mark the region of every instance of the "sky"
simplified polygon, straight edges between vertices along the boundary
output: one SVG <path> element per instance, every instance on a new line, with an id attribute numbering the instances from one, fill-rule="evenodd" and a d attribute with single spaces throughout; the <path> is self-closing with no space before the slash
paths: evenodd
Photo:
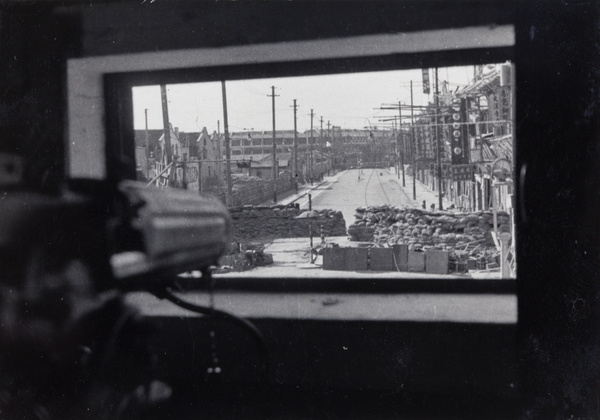
<path id="1" fill-rule="evenodd" d="M 347 129 L 377 128 L 382 129 L 391 128 L 392 122 L 380 121 L 398 114 L 398 110 L 380 110 L 383 104 L 410 104 L 410 82 L 413 81 L 413 104 L 420 105 L 433 101 L 433 96 L 422 93 L 422 69 L 412 70 L 282 78 L 226 81 L 229 132 L 258 131 L 271 131 L 273 126 L 271 88 L 275 86 L 275 118 L 276 130 L 294 130 L 293 99 L 297 102 L 297 128 L 300 133 L 309 130 L 311 125 L 311 108 L 314 112 L 313 128 L 318 131 L 323 117 L 323 128 L 327 129 L 327 123 Z M 214 131 L 224 132 L 222 90 L 220 81 L 203 83 L 167 85 L 168 109 L 170 123 L 184 132 L 199 132 L 205 126 L 210 134 Z M 133 87 L 134 119 L 134 129 L 145 129 L 145 110 L 148 109 L 148 129 L 161 129 L 163 125 L 160 86 Z M 448 80 L 451 90 L 467 84 L 473 79 L 474 66 L 439 68 L 438 73 L 440 88 L 443 80 Z M 434 70 L 429 70 L 433 93 Z"/>

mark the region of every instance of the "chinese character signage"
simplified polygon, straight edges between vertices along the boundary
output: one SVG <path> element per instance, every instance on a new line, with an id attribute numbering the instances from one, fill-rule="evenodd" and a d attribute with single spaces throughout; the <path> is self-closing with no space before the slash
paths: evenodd
<path id="1" fill-rule="evenodd" d="M 419 124 L 415 126 L 415 140 L 417 153 L 416 157 L 420 160 L 426 160 L 434 158 L 434 149 L 431 142 L 435 140 L 431 129 L 428 124 Z"/>
<path id="2" fill-rule="evenodd" d="M 450 131 L 451 125 L 449 124 L 450 118 L 450 114 L 446 115 L 441 115 L 439 118 L 439 126 L 440 140 L 439 147 L 440 159 L 445 160 L 448 155 L 446 145 L 450 144 Z"/>
<path id="3" fill-rule="evenodd" d="M 468 165 L 452 165 L 452 179 L 455 181 L 473 181 L 473 170 L 472 166 L 467 164 Z"/>
<path id="4" fill-rule="evenodd" d="M 510 97 L 509 99 L 510 91 L 510 87 L 505 86 L 498 88 L 497 92 L 493 93 L 488 96 L 488 101 L 491 117 L 495 126 L 499 127 L 511 120 Z"/>
<path id="5" fill-rule="evenodd" d="M 429 94 L 430 92 L 430 87 L 429 70 L 427 69 L 422 69 L 423 89 L 423 93 L 425 94 Z"/>
<path id="6" fill-rule="evenodd" d="M 501 119 L 505 121 L 509 121 L 511 116 L 510 113 L 509 90 L 510 88 L 506 86 L 500 87 L 498 95 L 499 99 L 500 113 Z"/>

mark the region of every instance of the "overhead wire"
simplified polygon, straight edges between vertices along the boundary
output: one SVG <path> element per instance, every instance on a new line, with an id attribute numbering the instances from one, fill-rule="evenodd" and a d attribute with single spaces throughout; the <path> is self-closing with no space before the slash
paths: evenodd
<path id="1" fill-rule="evenodd" d="M 365 205 L 368 206 L 367 197 L 368 186 L 371 178 L 373 174 L 373 172 L 372 172 L 368 179 L 366 184 L 365 187 L 365 193 L 364 195 Z M 373 171 L 375 170 L 374 168 Z"/>
<path id="2" fill-rule="evenodd" d="M 383 193 L 386 198 L 388 204 L 391 204 L 391 202 L 385 191 L 385 189 L 380 177 L 378 173 L 376 174 L 381 187 Z"/>
<path id="3" fill-rule="evenodd" d="M 377 169 L 375 168 L 374 167 L 369 177 L 365 186 L 364 196 L 365 206 L 368 206 L 367 194 L 370 181 L 373 174 Z M 385 197 L 388 204 L 392 204 L 386 192 L 383 184 L 381 181 L 379 174 L 376 174 L 377 177 L 380 185 L 380 187 Z M 360 168 L 359 171 L 361 170 Z"/>

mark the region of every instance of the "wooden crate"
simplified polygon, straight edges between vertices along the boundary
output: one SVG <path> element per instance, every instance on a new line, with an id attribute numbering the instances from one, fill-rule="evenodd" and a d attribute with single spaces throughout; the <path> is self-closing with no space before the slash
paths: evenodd
<path id="1" fill-rule="evenodd" d="M 408 249 L 408 245 L 404 244 L 397 244 L 393 245 L 394 269 L 395 271 L 399 271 L 404 272 L 409 271 L 408 262 L 408 255 L 409 251 Z"/>
<path id="2" fill-rule="evenodd" d="M 416 251 L 408 251 L 408 271 L 413 272 L 425 272 L 425 253 Z"/>
<path id="3" fill-rule="evenodd" d="M 373 271 L 396 271 L 394 263 L 394 256 L 392 248 L 370 248 L 369 252 L 370 260 L 369 268 Z"/>
<path id="4" fill-rule="evenodd" d="M 334 247 L 330 248 L 323 248 L 323 263 L 322 268 L 325 270 L 346 270 L 346 253 L 345 248 Z"/>
<path id="5" fill-rule="evenodd" d="M 449 255 L 448 251 L 440 250 L 430 249 L 425 252 L 425 260 L 426 272 L 432 274 L 449 274 Z"/>
<path id="6" fill-rule="evenodd" d="M 368 270 L 368 248 L 343 248 L 345 251 L 346 270 L 353 271 L 364 271 Z"/>

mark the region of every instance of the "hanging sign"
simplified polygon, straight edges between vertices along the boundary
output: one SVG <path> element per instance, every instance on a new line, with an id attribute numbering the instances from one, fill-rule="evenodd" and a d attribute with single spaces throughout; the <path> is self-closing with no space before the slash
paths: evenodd
<path id="1" fill-rule="evenodd" d="M 429 69 L 422 69 L 423 91 L 424 94 L 429 94 L 430 92 L 430 84 L 429 73 Z"/>
<path id="2" fill-rule="evenodd" d="M 461 165 L 469 163 L 469 150 L 468 134 L 466 112 L 466 100 L 462 98 L 457 98 L 453 100 L 451 108 L 450 133 L 450 141 L 451 159 L 452 165 Z"/>
<path id="3" fill-rule="evenodd" d="M 472 165 L 467 164 L 465 165 L 452 165 L 452 179 L 455 181 L 473 181 L 473 169 Z"/>

